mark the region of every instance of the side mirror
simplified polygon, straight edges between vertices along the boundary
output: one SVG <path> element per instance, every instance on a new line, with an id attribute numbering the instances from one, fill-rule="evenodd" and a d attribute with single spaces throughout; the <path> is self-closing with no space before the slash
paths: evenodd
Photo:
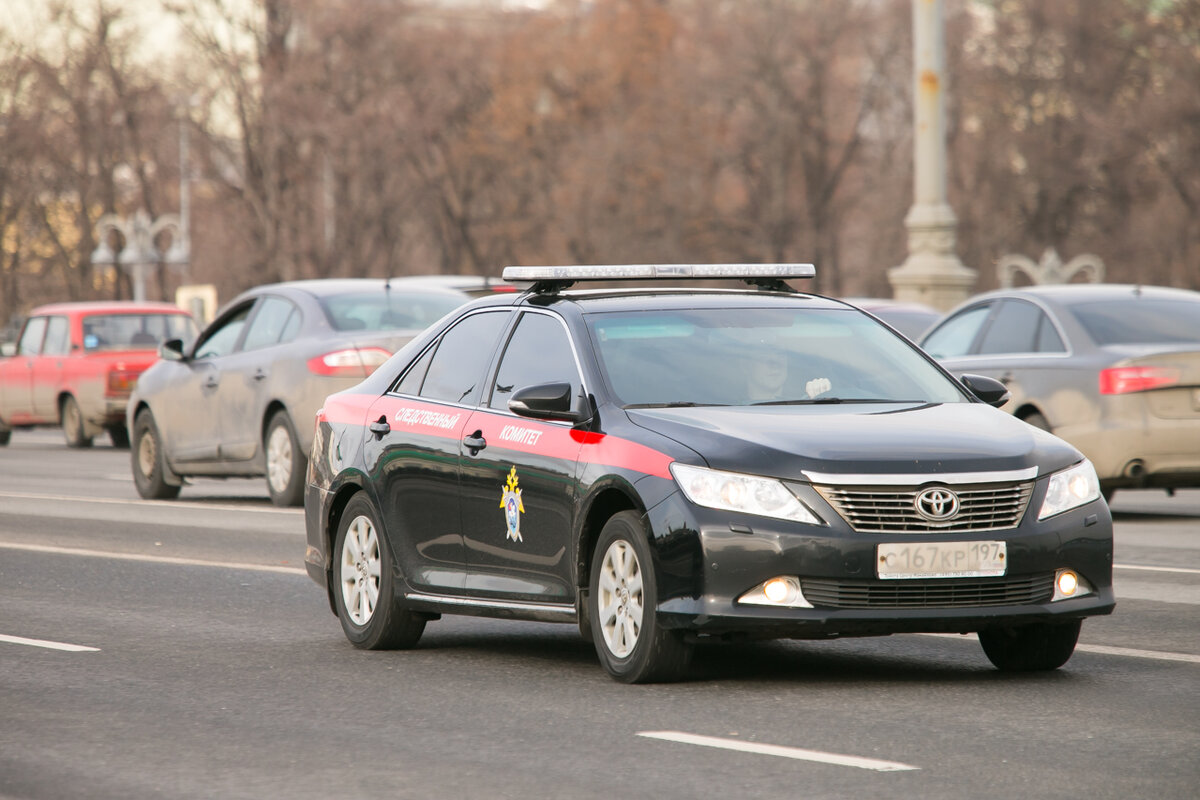
<path id="1" fill-rule="evenodd" d="M 166 340 L 161 343 L 158 348 L 158 357 L 164 360 L 175 361 L 181 361 L 184 359 L 183 352 L 184 346 L 181 339 L 176 338 Z"/>
<path id="2" fill-rule="evenodd" d="M 961 382 L 980 400 L 998 409 L 1010 400 L 1011 396 L 1006 386 L 999 381 L 989 377 L 975 374 L 964 374 L 960 376 Z"/>
<path id="3" fill-rule="evenodd" d="M 508 409 L 518 415 L 538 419 L 551 419 L 578 422 L 585 418 L 584 414 L 573 405 L 573 389 L 570 383 L 549 383 L 524 387 L 516 391 L 508 402 Z"/>

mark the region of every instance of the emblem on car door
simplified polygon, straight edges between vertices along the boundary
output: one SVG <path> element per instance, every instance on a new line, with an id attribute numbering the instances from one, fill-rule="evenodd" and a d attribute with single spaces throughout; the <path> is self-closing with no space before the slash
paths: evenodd
<path id="1" fill-rule="evenodd" d="M 522 491 L 518 485 L 518 479 L 514 465 L 510 471 L 506 485 L 503 491 L 500 506 L 504 511 L 507 528 L 507 539 L 514 541 L 523 541 L 520 532 L 520 515 L 524 510 L 521 495 Z"/>

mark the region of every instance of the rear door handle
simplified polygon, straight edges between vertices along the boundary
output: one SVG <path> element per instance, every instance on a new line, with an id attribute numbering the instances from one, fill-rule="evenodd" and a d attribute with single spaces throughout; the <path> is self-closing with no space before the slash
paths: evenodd
<path id="1" fill-rule="evenodd" d="M 219 380 L 214 376 L 209 376 L 206 380 L 204 384 L 205 388 L 213 389 L 217 388 L 219 384 Z"/>
<path id="2" fill-rule="evenodd" d="M 369 425 L 369 430 L 379 438 L 381 438 L 389 433 L 391 429 L 386 417 L 387 416 L 381 415 L 379 419 Z"/>
<path id="3" fill-rule="evenodd" d="M 482 449 L 486 448 L 487 444 L 486 440 L 483 436 L 481 431 L 476 431 L 475 433 L 464 438 L 463 443 L 468 450 L 471 456 L 476 456 Z"/>

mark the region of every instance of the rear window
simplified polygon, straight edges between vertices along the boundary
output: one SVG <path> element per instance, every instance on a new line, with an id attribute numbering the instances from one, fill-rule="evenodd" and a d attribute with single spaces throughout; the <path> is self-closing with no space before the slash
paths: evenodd
<path id="1" fill-rule="evenodd" d="M 87 316 L 82 320 L 84 351 L 102 351 L 154 349 L 163 341 L 171 339 L 182 339 L 186 347 L 195 338 L 197 331 L 193 318 L 184 314 L 119 314 Z"/>
<path id="2" fill-rule="evenodd" d="M 1154 299 L 1142 297 L 1110 301 L 1077 304 L 1070 309 L 1097 345 L 1125 344 L 1184 343 L 1200 343 L 1200 302 L 1171 299 Z"/>
<path id="3" fill-rule="evenodd" d="M 375 331 L 395 329 L 424 329 L 467 301 L 465 296 L 424 293 L 410 293 L 377 290 L 368 292 L 342 294 L 318 298 L 332 326 L 339 331 L 352 331 L 356 330 Z"/>

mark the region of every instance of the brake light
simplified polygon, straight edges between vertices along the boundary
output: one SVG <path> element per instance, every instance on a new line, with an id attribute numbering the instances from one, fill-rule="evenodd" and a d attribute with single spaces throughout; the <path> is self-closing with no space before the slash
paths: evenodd
<path id="1" fill-rule="evenodd" d="M 347 348 L 311 358 L 307 363 L 308 369 L 316 375 L 335 377 L 367 377 L 391 356 L 390 352 L 381 348 Z"/>
<path id="2" fill-rule="evenodd" d="M 110 397 L 115 396 L 128 396 L 134 388 L 141 370 L 135 370 L 124 368 L 122 364 L 108 371 L 105 394 Z"/>
<path id="3" fill-rule="evenodd" d="M 1099 374 L 1099 390 L 1102 395 L 1116 395 L 1143 391 L 1175 385 L 1180 381 L 1180 370 L 1176 368 L 1144 366 L 1129 366 L 1103 369 Z"/>

